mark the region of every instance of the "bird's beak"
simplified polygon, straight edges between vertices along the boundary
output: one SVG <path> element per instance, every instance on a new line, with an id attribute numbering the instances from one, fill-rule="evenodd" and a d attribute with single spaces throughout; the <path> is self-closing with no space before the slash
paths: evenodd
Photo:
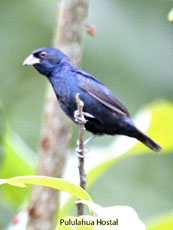
<path id="1" fill-rule="evenodd" d="M 36 57 L 35 58 L 33 54 L 32 54 L 30 55 L 24 60 L 23 65 L 26 66 L 31 66 L 36 64 L 40 64 L 40 59 Z"/>

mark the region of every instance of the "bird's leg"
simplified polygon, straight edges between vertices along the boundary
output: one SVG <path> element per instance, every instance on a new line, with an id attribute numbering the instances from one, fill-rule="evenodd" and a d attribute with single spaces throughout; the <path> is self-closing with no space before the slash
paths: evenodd
<path id="1" fill-rule="evenodd" d="M 85 146 L 90 142 L 97 137 L 97 135 L 93 135 L 91 136 L 87 139 L 84 141 L 83 145 Z M 87 154 L 81 155 L 81 150 L 78 148 L 80 147 L 76 148 L 76 156 L 82 158 L 84 158 L 88 156 Z M 84 148 L 84 152 L 87 153 L 88 151 L 88 149 L 86 148 Z"/>
<path id="2" fill-rule="evenodd" d="M 84 148 L 84 144 L 82 140 L 81 141 L 81 136 L 83 136 L 83 133 L 85 129 L 85 126 L 84 125 L 86 124 L 87 120 L 85 119 L 83 111 L 80 111 L 78 107 L 78 110 L 74 111 L 74 115 L 75 121 L 79 124 L 80 128 L 80 133 L 79 138 L 77 142 L 78 147 L 76 148 L 75 152 L 77 157 L 83 159 L 87 156 L 83 153 L 87 152 L 87 149 Z"/>
<path id="3" fill-rule="evenodd" d="M 91 136 L 87 139 L 84 141 L 84 146 L 85 146 L 94 139 L 95 139 L 97 135 L 93 135 Z"/>

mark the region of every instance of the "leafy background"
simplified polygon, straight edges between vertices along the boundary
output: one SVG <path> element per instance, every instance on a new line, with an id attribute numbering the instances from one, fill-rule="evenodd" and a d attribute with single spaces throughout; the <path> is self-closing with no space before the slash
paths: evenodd
<path id="1" fill-rule="evenodd" d="M 96 0 L 90 2 L 88 22 L 94 23 L 97 27 L 97 34 L 95 38 L 86 36 L 84 47 L 84 55 L 82 68 L 96 76 L 108 86 L 123 102 L 133 116 L 143 106 L 158 99 L 173 100 L 172 53 L 173 48 L 172 37 L 173 25 L 167 21 L 167 15 L 172 7 L 171 1 L 150 0 L 142 1 L 132 0 L 128 1 L 122 0 Z M 47 81 L 32 68 L 25 68 L 21 65 L 25 57 L 33 50 L 42 46 L 51 45 L 56 21 L 56 15 L 57 1 L 35 0 L 26 1 L 11 0 L 1 1 L 0 0 L 0 45 L 0 61 L 1 65 L 0 72 L 0 98 L 2 106 L 0 111 L 0 128 L 3 150 L 1 147 L 1 176 L 7 177 L 28 174 L 34 171 L 34 165 L 27 168 L 25 164 L 19 164 L 16 157 L 10 159 L 12 155 L 29 153 L 31 159 L 26 161 L 34 162 L 33 152 L 37 152 L 39 144 L 39 136 L 42 120 L 44 97 Z M 147 220 L 152 217 L 172 210 L 172 200 L 173 186 L 171 178 L 173 171 L 173 155 L 154 154 L 129 157 L 112 166 L 88 191 L 97 203 L 104 206 L 115 205 L 129 205 L 136 209 L 142 219 Z M 17 209 L 20 203 L 19 189 L 11 188 L 7 185 L 2 187 L 0 193 L 0 229 L 3 229 Z M 116 137 L 103 137 L 96 140 L 91 144 L 97 147 L 108 145 Z M 11 164 L 6 170 L 3 163 L 4 152 L 8 153 Z M 173 122 L 169 124 L 164 136 L 172 137 Z M 15 131 L 15 136 L 3 126 L 7 125 Z M 17 147 L 6 140 L 12 136 Z M 75 142 L 76 132 L 75 126 L 72 147 Z M 22 191 L 24 197 L 26 193 Z M 10 148 L 11 152 L 6 150 Z"/>

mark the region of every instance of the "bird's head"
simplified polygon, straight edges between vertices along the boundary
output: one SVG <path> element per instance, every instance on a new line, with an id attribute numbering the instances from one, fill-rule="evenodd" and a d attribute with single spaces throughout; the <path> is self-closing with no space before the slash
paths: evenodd
<path id="1" fill-rule="evenodd" d="M 54 71 L 56 71 L 65 63 L 69 61 L 68 57 L 60 51 L 58 49 L 50 47 L 44 47 L 33 51 L 25 60 L 23 63 L 24 66 L 33 66 L 42 74 L 48 76 Z"/>

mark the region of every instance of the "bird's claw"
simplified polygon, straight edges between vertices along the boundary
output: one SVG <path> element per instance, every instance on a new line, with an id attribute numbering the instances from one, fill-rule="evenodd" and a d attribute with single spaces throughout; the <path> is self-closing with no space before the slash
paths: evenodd
<path id="1" fill-rule="evenodd" d="M 80 150 L 78 146 L 75 150 L 76 155 L 78 158 L 82 158 L 83 159 L 89 156 L 87 155 L 89 154 L 85 154 L 86 153 L 88 152 L 88 149 L 85 148 L 84 150 L 84 154 L 83 154 L 81 154 L 82 152 L 81 148 Z"/>
<path id="2" fill-rule="evenodd" d="M 74 117 L 76 122 L 80 124 L 86 124 L 87 120 L 85 118 L 83 114 L 82 115 L 81 117 L 81 113 L 80 115 L 77 109 L 75 112 L 74 110 Z"/>

